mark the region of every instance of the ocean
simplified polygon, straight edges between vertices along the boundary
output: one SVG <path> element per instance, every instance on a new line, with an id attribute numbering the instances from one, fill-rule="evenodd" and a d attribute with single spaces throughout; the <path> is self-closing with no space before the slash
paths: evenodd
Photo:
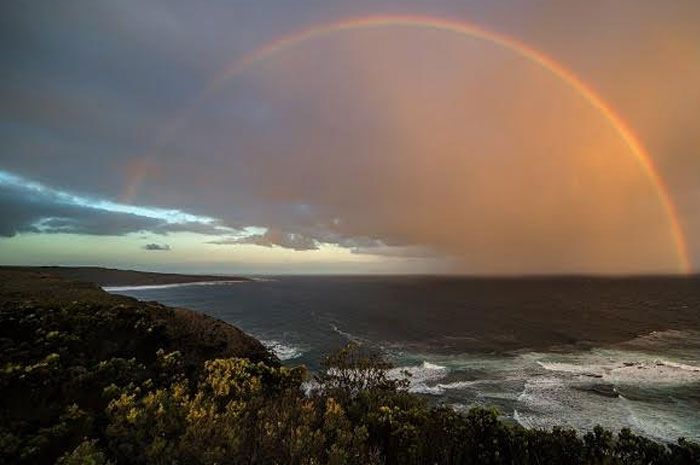
<path id="1" fill-rule="evenodd" d="M 288 365 L 304 364 L 314 372 L 323 356 L 353 340 L 382 352 L 397 368 L 412 373 L 410 390 L 461 411 L 475 405 L 496 406 L 506 419 L 534 428 L 572 427 L 585 432 L 597 424 L 615 430 L 625 427 L 654 439 L 673 442 L 678 436 L 700 441 L 700 278 L 517 278 L 296 276 L 267 278 L 248 282 L 138 287 L 106 288 L 111 292 L 196 310 L 232 323 L 265 343 Z"/>

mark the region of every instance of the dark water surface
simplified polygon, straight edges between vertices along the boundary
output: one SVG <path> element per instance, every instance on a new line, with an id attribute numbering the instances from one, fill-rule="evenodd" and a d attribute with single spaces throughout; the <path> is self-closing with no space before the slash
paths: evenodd
<path id="1" fill-rule="evenodd" d="M 231 323 L 264 341 L 288 364 L 304 364 L 316 370 L 321 356 L 353 340 L 378 348 L 397 365 L 413 373 L 411 389 L 461 410 L 475 404 L 499 406 L 504 415 L 529 427 L 570 426 L 586 430 L 598 423 L 615 430 L 625 426 L 657 439 L 672 439 L 681 436 L 700 440 L 700 278 L 595 279 L 591 278 L 549 278 L 487 279 L 435 277 L 282 277 L 252 282 L 207 285 L 113 288 L 107 290 L 146 300 L 195 309 Z"/>

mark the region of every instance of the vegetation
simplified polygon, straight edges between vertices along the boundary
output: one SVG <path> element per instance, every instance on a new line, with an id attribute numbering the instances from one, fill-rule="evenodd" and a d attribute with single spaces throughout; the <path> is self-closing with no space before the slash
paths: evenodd
<path id="1" fill-rule="evenodd" d="M 16 267 L 4 266 L 0 268 L 0 272 L 4 271 L 33 272 L 43 274 L 48 274 L 70 280 L 76 280 L 89 282 L 104 286 L 130 286 L 153 285 L 162 285 L 201 282 L 228 281 L 250 281 L 249 278 L 234 276 L 190 275 L 182 274 L 160 273 L 113 269 L 100 267 L 78 267 L 56 266 L 24 267 Z"/>
<path id="2" fill-rule="evenodd" d="M 326 359 L 324 371 L 313 379 L 303 368 L 285 368 L 235 328 L 230 339 L 221 339 L 219 323 L 157 305 L 107 295 L 92 286 L 67 282 L 43 275 L 5 275 L 0 288 L 0 462 L 23 464 L 244 464 L 327 465 L 356 464 L 700 464 L 700 445 L 681 440 L 672 445 L 659 444 L 624 430 L 617 435 L 599 428 L 582 436 L 571 430 L 530 430 L 500 422 L 494 410 L 473 409 L 467 415 L 432 405 L 405 390 L 407 380 L 387 377 L 387 363 L 353 344 Z M 214 335 L 207 337 L 206 323 Z"/>

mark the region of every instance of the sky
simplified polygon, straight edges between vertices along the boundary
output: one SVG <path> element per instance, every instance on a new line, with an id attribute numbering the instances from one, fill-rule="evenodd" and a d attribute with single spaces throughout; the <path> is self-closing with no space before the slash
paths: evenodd
<path id="1" fill-rule="evenodd" d="M 67 1 L 6 1 L 0 7 L 0 265 L 92 265 L 159 271 L 256 274 L 305 273 L 611 274 L 678 273 L 700 270 L 700 2 L 694 1 L 621 0 L 578 2 L 552 0 L 456 1 L 282 1 Z"/>

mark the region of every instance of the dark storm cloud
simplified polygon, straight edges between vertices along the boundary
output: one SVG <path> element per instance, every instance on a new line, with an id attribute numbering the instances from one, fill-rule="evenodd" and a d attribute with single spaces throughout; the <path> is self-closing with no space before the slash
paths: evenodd
<path id="1" fill-rule="evenodd" d="M 141 231 L 147 231 L 159 234 L 182 231 L 215 234 L 229 233 L 233 230 L 224 226 L 210 218 L 200 218 L 175 210 L 152 209 L 112 203 L 104 200 L 82 197 L 0 171 L 0 236 L 9 237 L 26 232 L 86 234 L 97 235 L 121 235 Z"/>
<path id="2" fill-rule="evenodd" d="M 19 233 L 30 232 L 65 233 L 104 235 L 120 235 L 143 230 L 157 230 L 164 227 L 164 221 L 130 214 L 110 212 L 80 206 L 64 204 L 49 196 L 35 195 L 30 195 L 20 190 L 14 190 L 5 186 L 0 186 L 0 236 L 11 237 Z"/>
<path id="3" fill-rule="evenodd" d="M 170 245 L 168 244 L 164 244 L 150 243 L 143 246 L 143 249 L 149 251 L 170 251 L 171 249 Z"/>

